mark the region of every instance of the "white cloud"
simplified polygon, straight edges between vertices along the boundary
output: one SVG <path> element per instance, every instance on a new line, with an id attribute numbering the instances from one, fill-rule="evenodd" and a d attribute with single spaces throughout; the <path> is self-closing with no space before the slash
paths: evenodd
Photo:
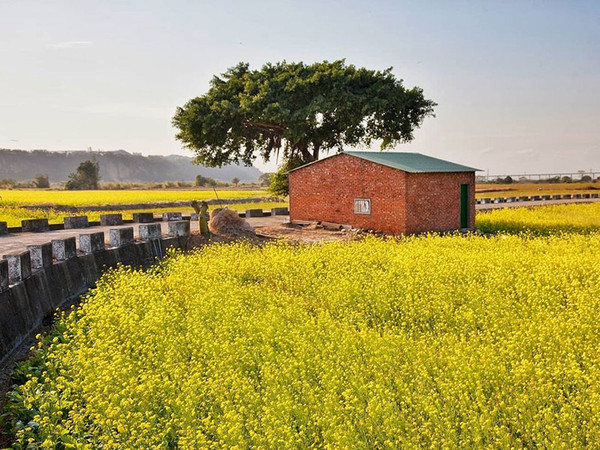
<path id="1" fill-rule="evenodd" d="M 53 43 L 51 44 L 47 44 L 47 47 L 60 49 L 79 48 L 88 46 L 94 43 L 91 41 L 66 41 L 64 42 Z"/>

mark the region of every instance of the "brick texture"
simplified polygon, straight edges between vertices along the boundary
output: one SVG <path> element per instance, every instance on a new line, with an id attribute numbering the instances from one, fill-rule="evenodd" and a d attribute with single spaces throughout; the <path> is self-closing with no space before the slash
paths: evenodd
<path id="1" fill-rule="evenodd" d="M 409 234 L 430 231 L 448 231 L 460 228 L 460 184 L 470 184 L 470 227 L 474 227 L 475 211 L 474 172 L 412 174 L 342 153 L 334 157 L 328 158 L 290 173 L 290 220 L 318 220 L 352 225 L 357 228 L 371 229 L 393 234 Z M 355 214 L 353 201 L 360 198 L 371 199 L 371 214 Z"/>

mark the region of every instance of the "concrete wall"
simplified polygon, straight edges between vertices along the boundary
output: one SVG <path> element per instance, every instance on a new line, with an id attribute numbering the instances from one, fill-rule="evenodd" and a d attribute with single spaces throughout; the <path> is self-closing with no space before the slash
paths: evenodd
<path id="1" fill-rule="evenodd" d="M 168 247 L 186 248 L 189 234 L 189 226 L 187 234 L 179 237 L 163 237 L 153 241 L 130 242 L 116 248 L 102 248 L 83 255 L 80 248 L 79 257 L 71 252 L 68 259 L 62 260 L 65 256 L 57 254 L 45 264 L 38 265 L 38 270 L 29 269 L 26 276 L 19 282 L 16 271 L 9 270 L 10 265 L 8 259 L 0 261 L 0 368 L 21 345 L 43 322 L 47 318 L 51 318 L 55 308 L 74 300 L 93 286 L 104 270 L 111 267 L 116 267 L 118 263 L 146 268 L 165 255 Z M 10 257 L 23 256 L 18 264 L 32 264 L 30 259 L 21 253 Z M 54 240 L 52 247 L 60 248 Z"/>
<path id="2" fill-rule="evenodd" d="M 341 154 L 335 157 L 328 158 L 290 173 L 290 220 L 317 220 L 351 225 L 356 228 L 374 229 L 394 234 L 405 233 L 406 177 L 405 172 L 345 154 Z M 354 214 L 354 199 L 369 198 L 371 202 L 371 214 Z"/>

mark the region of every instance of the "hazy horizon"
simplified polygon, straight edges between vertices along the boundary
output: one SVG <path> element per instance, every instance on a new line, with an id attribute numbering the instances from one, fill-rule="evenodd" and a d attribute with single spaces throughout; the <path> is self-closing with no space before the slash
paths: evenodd
<path id="1" fill-rule="evenodd" d="M 254 68 L 280 60 L 309 62 L 345 58 L 347 63 L 374 69 L 394 68 L 393 72 L 408 87 L 421 86 L 427 98 L 437 101 L 436 118 L 427 118 L 412 143 L 397 146 L 396 151 L 414 151 L 487 170 L 492 174 L 573 172 L 600 168 L 600 4 L 592 1 L 566 2 L 387 2 L 222 2 L 218 3 L 138 1 L 118 2 L 25 1 L 0 3 L 0 53 L 4 62 L 0 75 L 0 147 L 13 149 L 84 150 L 90 147 L 106 151 L 122 149 L 132 153 L 193 156 L 176 141 L 170 122 L 176 107 L 207 91 L 209 78 L 244 60 Z M 261 170 L 273 171 L 275 164 L 254 164 Z"/>

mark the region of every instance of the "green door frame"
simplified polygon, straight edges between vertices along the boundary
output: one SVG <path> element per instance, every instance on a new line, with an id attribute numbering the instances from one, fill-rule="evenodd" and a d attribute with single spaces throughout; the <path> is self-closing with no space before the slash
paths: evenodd
<path id="1" fill-rule="evenodd" d="M 470 213 L 469 208 L 469 184 L 460 184 L 460 224 L 461 228 L 469 228 L 469 217 Z"/>

